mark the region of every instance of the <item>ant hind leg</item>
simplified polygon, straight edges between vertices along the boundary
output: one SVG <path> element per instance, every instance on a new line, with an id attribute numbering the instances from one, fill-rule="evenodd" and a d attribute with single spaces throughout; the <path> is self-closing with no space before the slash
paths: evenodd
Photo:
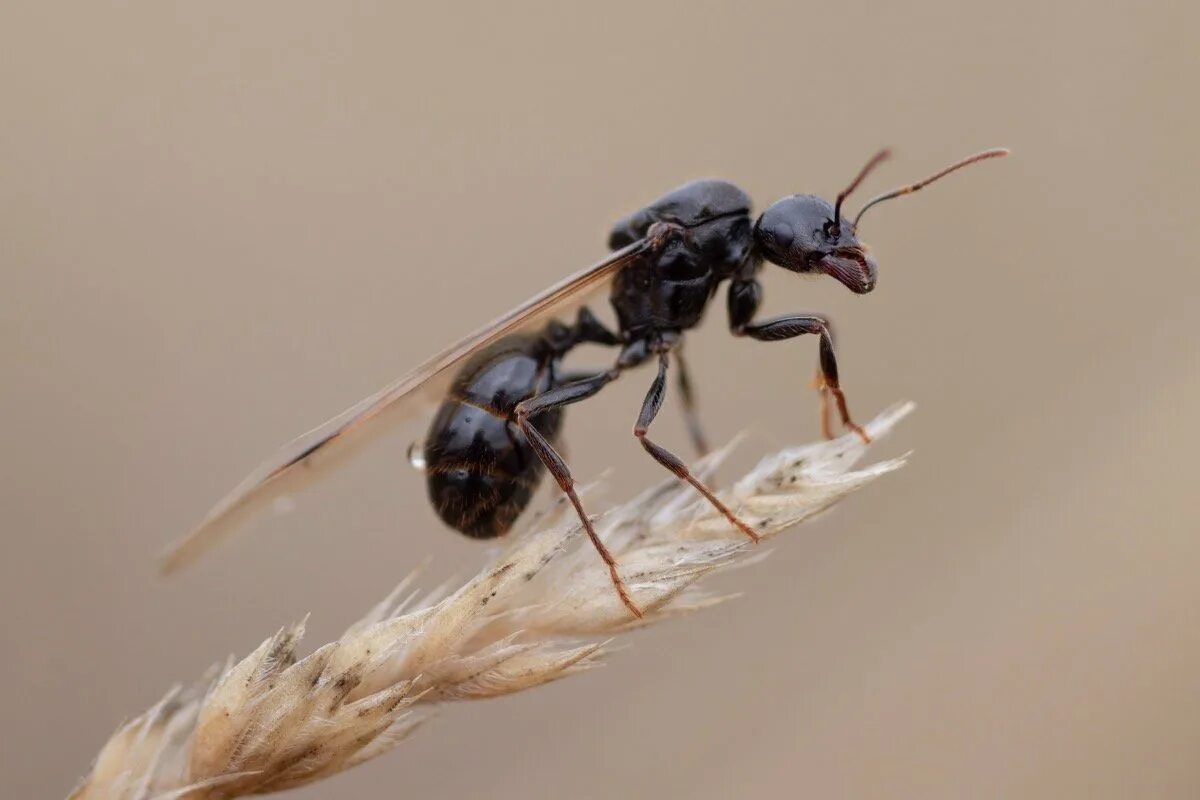
<path id="1" fill-rule="evenodd" d="M 566 463 L 552 445 L 531 421 L 538 413 L 578 402 L 591 396 L 617 377 L 619 371 L 611 370 L 575 382 L 562 385 L 519 403 L 515 409 L 516 424 L 575 509 L 583 527 L 592 544 L 608 568 L 612 583 L 621 601 L 634 617 L 641 618 L 644 614 L 631 598 L 625 585 L 618 573 L 616 560 L 596 532 L 575 490 L 575 482 Z"/>

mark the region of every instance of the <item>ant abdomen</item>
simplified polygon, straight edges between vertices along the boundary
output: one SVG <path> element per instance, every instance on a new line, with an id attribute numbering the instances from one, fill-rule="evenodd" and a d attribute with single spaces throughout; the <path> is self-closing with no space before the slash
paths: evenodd
<path id="1" fill-rule="evenodd" d="M 544 473 L 544 466 L 515 422 L 516 404 L 552 387 L 551 355 L 534 337 L 508 337 L 464 365 L 433 420 L 422 449 L 429 500 L 440 518 L 449 526 L 472 538 L 494 538 L 505 534 L 528 505 Z M 549 441 L 556 442 L 561 425 L 561 408 L 539 414 L 534 424 Z"/>

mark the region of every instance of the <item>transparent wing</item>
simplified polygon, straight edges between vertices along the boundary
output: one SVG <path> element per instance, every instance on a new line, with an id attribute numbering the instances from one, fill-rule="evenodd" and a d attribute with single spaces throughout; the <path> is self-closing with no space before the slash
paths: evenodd
<path id="1" fill-rule="evenodd" d="M 466 358 L 504 337 L 532 328 L 558 314 L 564 314 L 582 304 L 611 281 L 612 277 L 624 266 L 636 259 L 646 247 L 644 239 L 616 252 L 600 262 L 569 277 L 433 357 L 415 369 L 339 415 L 287 444 L 251 473 L 212 509 L 195 529 L 169 548 L 161 569 L 168 573 L 186 566 L 232 532 L 241 523 L 277 499 L 296 492 L 334 470 L 343 460 L 426 406 L 421 400 L 441 397 Z"/>

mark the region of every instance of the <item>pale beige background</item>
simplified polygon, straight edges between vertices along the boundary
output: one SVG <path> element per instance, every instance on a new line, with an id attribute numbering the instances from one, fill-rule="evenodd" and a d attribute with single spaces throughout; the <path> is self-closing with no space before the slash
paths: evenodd
<path id="1" fill-rule="evenodd" d="M 791 191 L 835 192 L 879 145 L 898 151 L 865 194 L 922 174 L 976 148 L 1008 144 L 1017 154 L 877 211 L 863 229 L 882 263 L 879 289 L 867 298 L 773 269 L 767 310 L 823 309 L 840 323 L 845 385 L 862 418 L 900 397 L 918 400 L 921 410 L 880 453 L 917 449 L 913 465 L 777 547 L 768 563 L 719 582 L 745 598 L 638 638 L 604 670 L 519 698 L 452 709 L 391 756 L 295 797 L 862 797 L 871 798 L 1200 796 L 1200 528 L 1196 517 L 1197 357 L 1197 6 L 1193 3 L 916 3 L 592 3 L 434 11 L 431 4 L 254 3 L 6 4 L 0 15 L 0 431 L 3 558 L 0 568 L 0 796 L 61 797 L 117 723 L 228 652 L 243 653 L 276 627 L 311 611 L 312 642 L 334 635 L 426 555 L 435 555 L 429 582 L 474 569 L 483 547 L 438 529 L 396 441 L 277 521 L 170 583 L 156 578 L 154 555 L 273 446 L 344 407 L 437 348 L 600 253 L 609 222 L 690 177 L 719 174 L 743 184 L 763 205 Z M 806 389 L 815 343 L 763 346 L 729 339 L 720 308 L 690 346 L 709 426 L 718 440 L 748 426 L 755 434 L 742 457 L 815 435 L 814 402 Z M 648 373 L 568 414 L 578 474 L 619 466 L 614 495 L 661 477 L 628 435 Z M 685 447 L 682 427 L 671 413 L 664 438 Z"/>

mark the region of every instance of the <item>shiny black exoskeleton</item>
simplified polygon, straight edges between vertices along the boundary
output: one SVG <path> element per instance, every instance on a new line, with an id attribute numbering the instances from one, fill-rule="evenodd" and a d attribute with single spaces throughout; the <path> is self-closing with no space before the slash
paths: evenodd
<path id="1" fill-rule="evenodd" d="M 562 384 L 560 358 L 580 342 L 612 343 L 611 335 L 584 308 L 572 328 L 553 322 L 538 334 L 509 336 L 475 355 L 461 368 L 432 422 L 422 453 L 430 502 L 446 524 L 473 538 L 492 538 L 506 533 L 528 504 L 545 468 L 515 420 L 517 405 Z M 539 416 L 534 426 L 539 435 L 552 445 L 557 444 L 561 426 L 562 409 L 552 409 Z"/>
<path id="2" fill-rule="evenodd" d="M 516 404 L 554 387 L 559 355 L 537 337 L 512 336 L 474 357 L 460 372 L 433 421 L 423 454 L 430 502 L 445 523 L 472 538 L 491 538 L 505 533 L 527 505 L 545 468 L 533 452 L 525 437 L 512 421 Z M 561 408 L 539 416 L 535 426 L 547 440 L 556 444 L 561 424 Z"/>
<path id="3" fill-rule="evenodd" d="M 831 437 L 828 399 L 833 398 L 843 424 L 868 441 L 867 433 L 852 421 L 842 392 L 829 324 L 823 317 L 803 313 L 754 322 L 763 292 L 756 276 L 766 260 L 796 273 L 828 274 L 859 295 L 875 288 L 878 266 L 856 235 L 862 212 L 877 202 L 912 192 L 964 165 L 1007 152 L 990 150 L 959 162 L 927 179 L 869 200 L 853 221 L 841 216 L 842 201 L 886 155 L 886 150 L 872 159 L 833 204 L 812 194 L 783 197 L 753 221 L 749 196 L 735 185 L 715 179 L 688 183 L 614 225 L 608 244 L 614 250 L 641 243 L 635 257 L 613 274 L 610 297 L 619 328 L 610 332 L 584 308 L 573 327 L 554 322 L 539 334 L 509 337 L 471 359 L 459 373 L 427 436 L 425 453 L 430 498 L 443 521 L 470 536 L 485 538 L 504 534 L 527 505 L 545 467 L 574 506 L 586 532 L 608 565 L 614 586 L 630 611 L 641 616 L 616 570 L 616 562 L 596 534 L 578 498 L 569 469 L 556 449 L 563 408 L 593 395 L 630 368 L 655 357 L 659 367 L 632 432 L 650 456 L 701 493 L 728 520 L 756 542 L 758 534 L 699 480 L 679 458 L 646 435 L 664 400 L 669 359 L 674 355 L 684 411 L 696 449 L 706 451 L 680 346 L 684 332 L 698 325 L 720 285 L 728 280 L 727 311 L 732 334 L 761 341 L 779 341 L 811 333 L 819 338 L 819 372 L 823 433 Z M 621 348 L 613 367 L 598 373 L 563 377 L 559 362 L 571 349 L 584 341 Z"/>

